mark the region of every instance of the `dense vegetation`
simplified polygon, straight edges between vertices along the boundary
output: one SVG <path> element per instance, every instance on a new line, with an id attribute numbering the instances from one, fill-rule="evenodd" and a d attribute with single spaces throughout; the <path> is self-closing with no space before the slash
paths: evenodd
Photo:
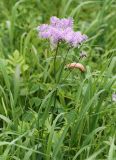
<path id="1" fill-rule="evenodd" d="M 116 91 L 116 0 L 27 0 L 0 0 L 0 160 L 86 160 L 115 160 L 116 158 L 116 101 L 112 96 Z M 50 16 L 56 16 L 60 18 L 74 17 L 74 29 L 79 30 L 90 38 L 79 48 L 71 48 L 67 56 L 67 45 L 63 43 L 59 46 L 55 64 L 57 73 L 54 73 L 54 62 L 55 52 L 50 49 L 50 43 L 46 40 L 40 40 L 36 27 L 44 23 L 49 23 Z M 65 69 L 64 64 L 75 62 L 82 63 L 86 68 L 86 72 L 81 72 L 77 69 Z M 79 58 L 82 51 L 86 52 L 87 57 Z"/>

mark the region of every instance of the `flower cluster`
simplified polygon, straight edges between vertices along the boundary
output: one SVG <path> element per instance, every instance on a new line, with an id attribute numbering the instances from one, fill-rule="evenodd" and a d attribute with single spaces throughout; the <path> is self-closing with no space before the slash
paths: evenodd
<path id="1" fill-rule="evenodd" d="M 70 18 L 65 19 L 67 18 L 60 19 L 54 16 L 50 18 L 50 22 L 49 26 L 48 24 L 43 24 L 38 27 L 39 35 L 40 38 L 49 39 L 52 46 L 53 47 L 55 48 L 57 45 L 59 41 L 64 41 L 68 43 L 72 46 L 74 47 L 78 47 L 81 43 L 87 40 L 87 36 L 83 34 L 80 32 L 74 32 L 73 29 L 73 20 L 74 19 Z"/>

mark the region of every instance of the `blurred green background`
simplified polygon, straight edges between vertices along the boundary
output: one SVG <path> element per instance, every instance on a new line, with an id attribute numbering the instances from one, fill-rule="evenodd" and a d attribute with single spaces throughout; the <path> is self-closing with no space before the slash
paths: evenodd
<path id="1" fill-rule="evenodd" d="M 112 99 L 112 95 L 116 92 L 116 0 L 0 0 L 0 85 L 0 160 L 53 160 L 99 160 L 115 160 L 116 158 L 116 128 L 116 107 L 115 103 Z M 80 52 L 84 50 L 87 54 L 87 58 L 80 60 L 80 61 L 86 68 L 86 72 L 82 74 L 81 72 L 74 70 L 70 75 L 68 71 L 63 70 L 61 80 L 57 87 L 57 92 L 54 96 L 54 92 L 56 85 L 54 82 L 53 69 L 53 63 L 54 55 L 50 49 L 49 42 L 39 39 L 37 31 L 37 27 L 44 23 L 49 23 L 50 16 L 56 16 L 60 18 L 74 17 L 74 29 L 75 31 L 79 30 L 90 38 L 88 40 L 80 49 L 72 49 L 67 59 L 67 63 L 74 61 L 79 61 L 79 56 Z M 63 63 L 63 59 L 66 52 L 66 46 L 62 45 L 59 50 L 59 54 L 57 58 L 57 67 Z M 69 75 L 67 78 L 67 72 Z"/>

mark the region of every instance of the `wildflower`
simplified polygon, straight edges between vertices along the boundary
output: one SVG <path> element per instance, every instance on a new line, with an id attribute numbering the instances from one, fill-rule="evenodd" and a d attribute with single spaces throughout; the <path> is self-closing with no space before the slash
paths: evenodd
<path id="1" fill-rule="evenodd" d="M 64 29 L 69 28 L 73 28 L 73 20 L 74 19 L 70 18 L 65 19 L 67 18 L 60 19 L 54 16 L 50 18 L 50 24 L 51 26 Z"/>
<path id="2" fill-rule="evenodd" d="M 50 18 L 50 25 L 46 24 L 42 24 L 42 25 L 38 27 L 39 35 L 39 37 L 45 39 L 49 39 L 52 47 L 55 48 L 57 45 L 59 41 L 64 41 L 69 44 L 73 47 L 77 47 L 83 42 L 87 40 L 87 36 L 82 34 L 81 32 L 74 32 L 73 29 L 73 20 L 74 19 L 70 18 L 65 19 L 67 18 L 60 19 L 54 16 Z"/>
<path id="3" fill-rule="evenodd" d="M 64 18 L 62 20 L 61 18 L 59 25 L 60 23 L 60 26 L 62 29 L 71 28 L 73 29 L 73 19 L 71 18 L 66 18 L 68 19 Z"/>
<path id="4" fill-rule="evenodd" d="M 39 33 L 39 37 L 41 38 L 45 38 L 46 39 L 50 37 L 51 35 L 50 31 L 49 33 L 50 26 L 46 24 L 42 24 L 42 25 L 38 27 Z"/>
<path id="5" fill-rule="evenodd" d="M 80 69 L 81 72 L 85 72 L 85 67 L 80 63 L 72 62 L 74 63 L 67 64 L 66 67 L 67 68 L 71 69 L 76 68 Z"/>
<path id="6" fill-rule="evenodd" d="M 64 36 L 65 41 L 70 44 L 70 45 L 74 47 L 78 47 L 79 45 L 80 44 L 85 41 L 87 40 L 87 36 L 86 35 L 82 35 L 81 32 L 75 32 L 71 30 L 68 30 L 68 31 Z"/>

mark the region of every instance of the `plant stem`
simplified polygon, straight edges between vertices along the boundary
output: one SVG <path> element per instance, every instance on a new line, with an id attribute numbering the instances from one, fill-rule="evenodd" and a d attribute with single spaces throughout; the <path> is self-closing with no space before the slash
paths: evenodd
<path id="1" fill-rule="evenodd" d="M 63 70 L 67 56 L 69 52 L 70 48 L 69 47 L 63 61 L 59 75 L 57 83 L 57 86 L 59 84 L 60 80 Z M 56 53 L 54 59 L 54 71 L 55 75 L 54 73 L 55 77 L 55 83 L 56 81 L 56 75 L 55 70 L 56 72 L 55 67 L 56 58 L 58 50 L 58 49 L 57 47 Z M 54 93 L 54 105 L 53 109 L 55 109 L 56 105 L 57 93 L 57 87 L 56 90 Z M 55 117 L 53 113 L 53 118 L 52 123 Z"/>
<path id="2" fill-rule="evenodd" d="M 58 43 L 56 50 L 54 58 L 54 74 L 55 84 L 56 82 L 56 60 L 58 52 L 58 48 L 59 44 Z"/>
<path id="3" fill-rule="evenodd" d="M 57 84 L 59 84 L 62 74 L 65 64 L 66 59 L 68 54 L 70 50 L 70 48 L 68 48 L 67 52 L 64 58 L 60 71 L 58 79 Z"/>
<path id="4" fill-rule="evenodd" d="M 59 42 L 58 44 L 55 52 L 54 59 L 54 75 L 55 85 L 56 83 L 56 61 L 58 52 Z M 56 105 L 56 103 L 57 91 L 57 87 L 54 93 L 54 101 L 53 112 Z M 52 123 L 54 119 L 54 111 L 53 113 L 53 116 Z"/>

